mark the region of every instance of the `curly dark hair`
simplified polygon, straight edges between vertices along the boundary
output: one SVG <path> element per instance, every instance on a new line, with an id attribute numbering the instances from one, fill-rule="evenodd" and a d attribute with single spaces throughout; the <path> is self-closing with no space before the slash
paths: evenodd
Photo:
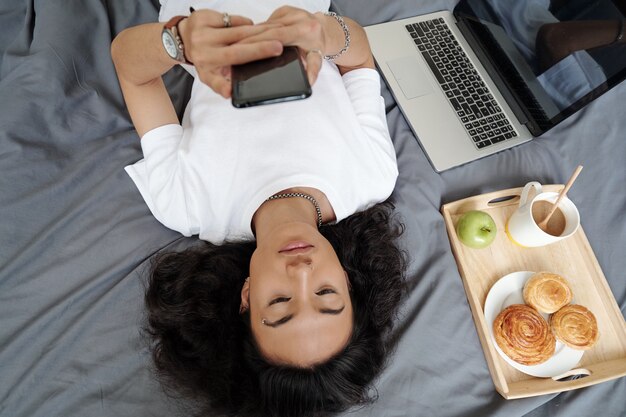
<path id="1" fill-rule="evenodd" d="M 394 219 L 393 204 L 386 202 L 352 216 L 334 225 L 324 226 L 319 230 L 333 246 L 351 282 L 351 296 L 354 312 L 354 323 L 351 337 L 344 349 L 325 362 L 306 368 L 269 363 L 259 352 L 252 335 L 248 315 L 239 313 L 241 288 L 247 275 L 250 258 L 255 248 L 255 242 L 234 242 L 218 246 L 207 243 L 181 252 L 160 254 L 154 261 L 145 298 L 148 316 L 147 333 L 150 337 L 153 359 L 160 379 L 169 392 L 195 400 L 200 413 L 207 415 L 244 416 L 322 416 L 376 400 L 370 385 L 385 364 L 389 349 L 384 336 L 391 327 L 404 292 L 406 258 L 397 241 L 403 230 L 403 225 Z"/>

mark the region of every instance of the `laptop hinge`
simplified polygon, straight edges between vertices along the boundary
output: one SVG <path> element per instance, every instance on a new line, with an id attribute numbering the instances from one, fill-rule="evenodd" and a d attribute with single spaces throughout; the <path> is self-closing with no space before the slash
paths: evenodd
<path id="1" fill-rule="evenodd" d="M 481 44 L 477 39 L 469 25 L 463 19 L 457 19 L 457 26 L 488 73 L 511 109 L 521 124 L 525 125 L 533 135 L 537 136 L 543 132 L 542 130 L 524 106 L 522 101 L 515 92 L 502 77 L 489 56 L 484 50 Z"/>

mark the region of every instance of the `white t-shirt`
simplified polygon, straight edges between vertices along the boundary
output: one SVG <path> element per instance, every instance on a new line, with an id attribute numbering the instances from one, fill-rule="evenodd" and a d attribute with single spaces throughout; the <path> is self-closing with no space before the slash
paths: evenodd
<path id="1" fill-rule="evenodd" d="M 398 173 L 395 153 L 387 127 L 383 100 L 380 96 L 380 76 L 373 69 L 358 69 L 341 76 L 334 64 L 325 61 L 309 99 L 243 109 L 237 109 L 198 80 L 194 81 L 191 97 L 180 125 L 165 125 L 147 132 L 141 139 L 144 159 L 126 168 L 155 217 L 166 226 L 187 236 L 198 234 L 201 239 L 218 244 L 228 240 L 252 238 L 251 219 L 258 207 L 271 195 L 290 187 L 313 187 L 325 193 L 339 221 L 388 198 L 393 190 Z"/>

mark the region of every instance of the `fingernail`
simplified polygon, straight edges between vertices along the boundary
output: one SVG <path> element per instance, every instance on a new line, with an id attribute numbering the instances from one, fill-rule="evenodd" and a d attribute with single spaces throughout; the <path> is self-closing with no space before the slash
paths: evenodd
<path id="1" fill-rule="evenodd" d="M 274 42 L 272 46 L 272 52 L 277 55 L 279 55 L 281 54 L 283 50 L 283 46 L 282 43 L 277 41 L 278 42 Z"/>
<path id="2" fill-rule="evenodd" d="M 196 12 L 194 11 L 196 10 L 192 7 L 189 7 L 190 13 Z"/>

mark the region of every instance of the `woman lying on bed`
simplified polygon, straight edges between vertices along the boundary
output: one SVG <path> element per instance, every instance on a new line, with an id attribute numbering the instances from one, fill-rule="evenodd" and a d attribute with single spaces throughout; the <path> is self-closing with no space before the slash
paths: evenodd
<path id="1" fill-rule="evenodd" d="M 183 47 L 175 58 L 168 55 L 162 41 L 163 23 L 149 23 L 124 30 L 113 42 L 112 54 L 131 118 L 141 138 L 144 159 L 126 168 L 153 214 L 163 224 L 188 236 L 196 234 L 207 244 L 182 252 L 160 255 L 155 262 L 146 298 L 157 369 L 174 388 L 212 409 L 234 415 L 306 415 L 321 411 L 336 411 L 370 400 L 369 385 L 382 367 L 387 353 L 382 334 L 390 328 L 401 295 L 404 259 L 395 242 L 402 229 L 393 219 L 388 199 L 397 178 L 395 153 L 388 133 L 380 85 L 364 32 L 354 21 L 327 13 L 328 1 L 300 0 L 297 7 L 279 7 L 281 1 L 244 1 L 225 4 L 230 10 L 197 10 L 189 14 L 190 1 L 162 1 L 161 18 L 167 30 L 177 31 Z M 229 66 L 281 54 L 284 45 L 299 46 L 314 94 L 306 100 L 236 110 L 230 103 Z M 180 62 L 196 77 L 181 125 L 160 76 Z"/>

